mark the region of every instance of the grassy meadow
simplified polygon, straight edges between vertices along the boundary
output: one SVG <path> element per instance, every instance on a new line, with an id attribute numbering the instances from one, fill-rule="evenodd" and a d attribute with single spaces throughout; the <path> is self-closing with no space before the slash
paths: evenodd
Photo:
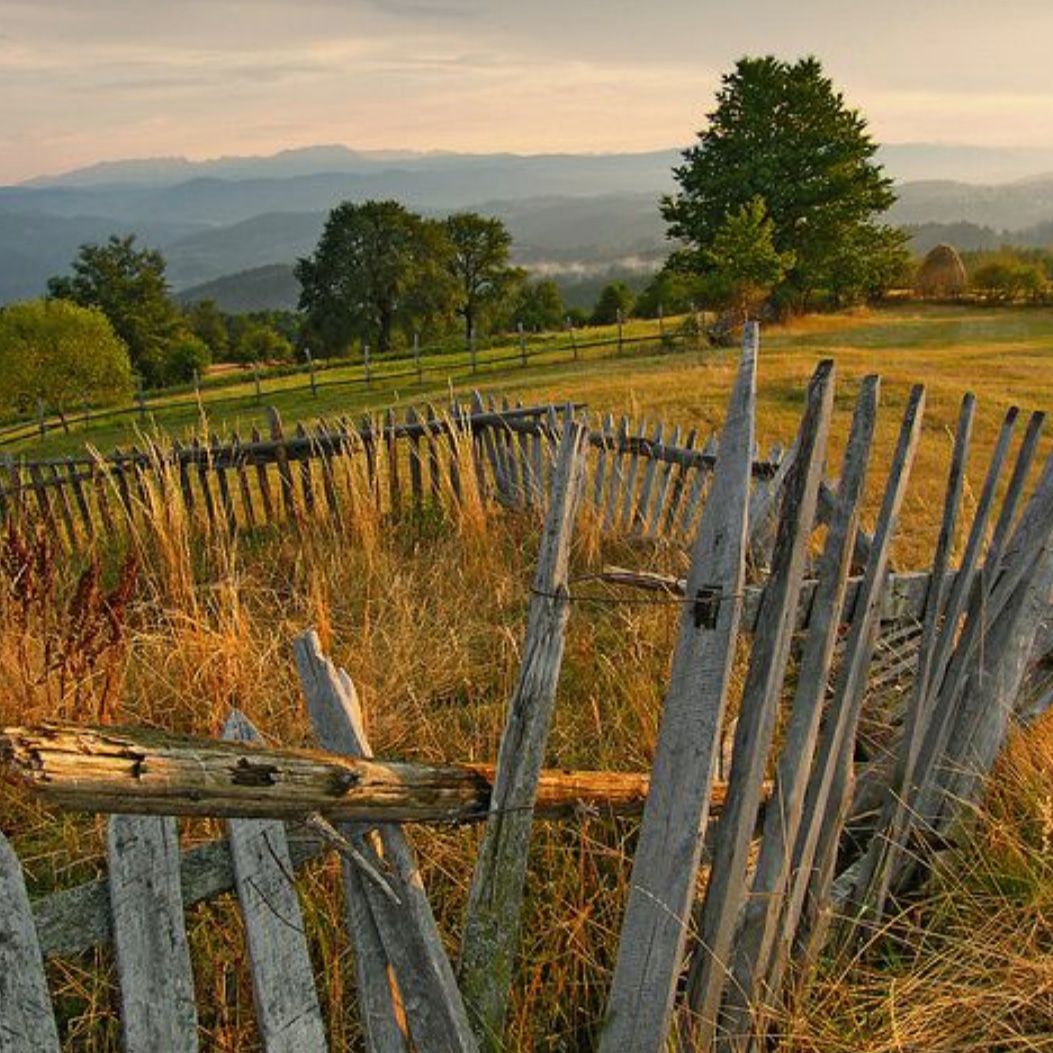
<path id="1" fill-rule="evenodd" d="M 312 742 L 292 663 L 292 636 L 312 626 L 359 688 L 374 749 L 382 757 L 493 760 L 519 663 L 538 528 L 533 516 L 500 512 L 469 494 L 462 507 L 440 506 L 394 524 L 361 503 L 359 515 L 297 535 L 268 527 L 237 539 L 194 536 L 177 513 L 128 548 L 111 542 L 71 559 L 59 555 L 45 535 L 8 533 L 0 541 L 0 718 L 4 725 L 55 718 L 137 724 L 215 735 L 232 705 L 243 709 L 271 742 L 294 746 Z M 972 842 L 950 851 L 928 890 L 852 961 L 827 961 L 806 1006 L 781 1023 L 787 1049 L 810 1053 L 1053 1050 L 1053 721 L 1016 738 L 1002 759 Z M 835 358 L 839 380 L 831 474 L 835 474 L 859 378 L 874 371 L 885 376 L 879 448 L 870 489 L 877 495 L 910 384 L 923 381 L 929 390 L 926 424 L 895 557 L 901 566 L 924 566 L 930 558 L 958 406 L 966 389 L 979 399 L 970 481 L 974 497 L 1006 407 L 1053 408 L 1053 311 L 910 306 L 795 321 L 762 335 L 758 429 L 762 446 L 791 441 L 802 408 L 805 384 L 818 358 Z M 533 846 L 520 962 L 508 1028 L 509 1050 L 551 1053 L 594 1049 L 627 888 L 636 821 L 584 815 L 573 821 L 538 823 Z M 582 604 L 574 606 L 547 762 L 558 767 L 645 770 L 650 766 L 677 625 L 675 607 Z M 735 366 L 735 352 L 707 350 L 506 369 L 478 386 L 524 400 L 582 400 L 595 412 L 625 413 L 712 432 L 720 425 Z M 228 896 L 190 912 L 189 923 L 204 1049 L 241 1053 L 258 1049 L 245 947 L 236 906 Z M 104 820 L 48 812 L 19 788 L 0 783 L 0 825 L 24 861 L 34 896 L 75 884 L 103 870 Z M 300 881 L 310 944 L 333 1049 L 361 1049 L 353 985 L 353 954 L 343 924 L 338 863 L 332 859 L 309 866 Z M 67 1050 L 108 1051 L 121 1048 L 110 955 L 102 951 L 48 966 Z M 478 829 L 413 830 L 428 889 L 452 953 L 456 951 Z M 684 569 L 685 553 L 659 541 L 645 546 L 603 536 L 586 515 L 575 540 L 574 573 L 611 563 L 664 571 Z M 340 409 L 304 395 L 280 407 L 288 424 L 323 414 L 367 412 L 391 401 L 391 392 L 355 391 Z M 221 833 L 222 823 L 185 824 L 187 844 Z M 249 414 L 208 422 L 219 433 L 260 422 Z M 449 395 L 438 388 L 397 392 L 403 403 Z M 135 441 L 125 433 L 98 445 Z"/>

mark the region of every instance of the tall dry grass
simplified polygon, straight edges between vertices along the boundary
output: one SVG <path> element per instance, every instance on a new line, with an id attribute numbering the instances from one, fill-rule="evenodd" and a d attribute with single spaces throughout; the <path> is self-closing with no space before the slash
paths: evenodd
<path id="1" fill-rule="evenodd" d="M 135 517 L 78 557 L 62 555 L 46 531 L 9 529 L 0 546 L 0 719 L 6 725 L 53 717 L 147 725 L 216 736 L 231 706 L 244 710 L 268 740 L 293 746 L 312 743 L 289 650 L 293 636 L 311 626 L 358 684 L 376 753 L 400 758 L 492 760 L 518 667 L 539 525 L 532 513 L 503 513 L 481 499 L 470 472 L 461 473 L 463 492 L 399 516 L 354 459 L 340 480 L 344 514 L 291 527 L 264 527 L 233 538 L 221 528 L 191 524 L 174 479 L 145 493 L 150 515 Z M 803 1014 L 786 1023 L 788 1049 L 815 1051 L 1053 1049 L 1053 927 L 1049 840 L 1053 835 L 1053 724 L 1015 743 L 1003 763 L 976 839 L 947 864 L 929 894 L 891 927 L 887 937 L 849 965 L 828 963 Z M 572 821 L 538 823 L 530 863 L 527 911 L 508 1033 L 510 1050 L 554 1051 L 594 1049 L 627 889 L 636 822 L 584 814 Z M 673 606 L 578 603 L 573 608 L 548 763 L 555 766 L 646 770 L 652 756 L 678 618 Z M 236 905 L 227 897 L 191 911 L 188 921 L 205 1049 L 241 1052 L 258 1049 L 244 939 Z M 103 819 L 50 813 L 15 787 L 2 786 L 0 822 L 25 864 L 33 895 L 69 886 L 103 871 Z M 332 1049 L 360 1049 L 350 946 L 343 923 L 338 865 L 331 859 L 306 868 L 299 883 Z M 96 951 L 75 961 L 51 962 L 49 973 L 67 1050 L 119 1050 L 118 1000 L 107 951 Z M 412 832 L 440 924 L 455 953 L 478 830 L 429 828 Z M 666 571 L 682 571 L 684 553 L 661 543 L 643 545 L 604 538 L 587 513 L 578 528 L 573 573 L 586 575 L 608 562 Z M 184 824 L 187 844 L 222 833 L 219 823 Z"/>

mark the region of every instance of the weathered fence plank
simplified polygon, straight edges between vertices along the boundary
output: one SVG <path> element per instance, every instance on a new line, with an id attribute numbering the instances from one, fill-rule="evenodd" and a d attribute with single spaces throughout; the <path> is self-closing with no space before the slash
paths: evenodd
<path id="1" fill-rule="evenodd" d="M 326 1038 L 304 928 L 303 916 L 293 881 L 293 868 L 283 823 L 275 820 L 230 820 L 228 830 L 237 891 L 246 930 L 258 1026 L 266 1053 L 324 1053 Z M 224 726 L 224 739 L 246 742 L 260 741 L 257 731 L 241 712 L 233 711 Z"/>
<path id="2" fill-rule="evenodd" d="M 374 855 L 400 902 L 396 906 L 367 880 L 361 883 L 387 959 L 391 964 L 414 1042 L 421 1053 L 455 1053 L 478 1048 L 421 880 L 414 853 L 404 832 L 396 826 L 384 825 L 379 831 L 384 856 Z M 323 744 L 355 756 L 370 755 L 350 678 L 340 674 L 322 654 L 316 635 L 307 634 L 297 639 L 294 649 L 311 719 Z M 380 1010 L 388 1024 L 386 1005 Z M 375 962 L 377 947 L 369 948 Z M 358 847 L 369 848 L 363 840 Z"/>
<path id="3" fill-rule="evenodd" d="M 628 901 L 600 1044 L 600 1053 L 658 1053 L 664 1045 L 683 954 L 702 843 L 742 605 L 748 501 L 754 426 L 757 349 L 756 328 L 750 325 L 724 428 L 711 498 L 704 506 L 688 582 L 689 604 L 685 606 L 660 728 L 649 794 L 634 860 Z"/>
<path id="4" fill-rule="evenodd" d="M 843 464 L 837 502 L 819 564 L 816 592 L 811 602 L 808 633 L 802 652 L 795 693 L 779 759 L 771 806 L 766 808 L 762 842 L 731 965 L 731 974 L 719 1022 L 718 1040 L 722 1048 L 741 1050 L 762 1042 L 766 1031 L 766 1011 L 779 995 L 759 988 L 766 974 L 776 933 L 775 928 L 791 877 L 791 852 L 803 817 L 804 797 L 815 750 L 844 605 L 859 516 L 876 424 L 879 380 L 871 375 L 862 381 Z"/>
<path id="5" fill-rule="evenodd" d="M 522 665 L 507 715 L 486 828 L 472 880 L 462 946 L 460 975 L 476 1032 L 484 1049 L 499 1050 L 519 928 L 528 850 L 538 784 L 561 665 L 570 598 L 568 588 L 571 537 L 583 486 L 585 430 L 574 423 L 564 430 L 532 591 Z"/>
<path id="6" fill-rule="evenodd" d="M 813 525 L 833 404 L 833 362 L 821 362 L 809 386 L 805 413 L 797 439 L 793 467 L 785 481 L 766 601 L 760 613 L 735 732 L 729 795 L 717 829 L 710 874 L 701 914 L 699 948 L 688 987 L 688 1001 L 699 1046 L 707 1049 L 715 1039 L 719 1006 L 731 960 L 733 935 L 744 898 L 748 858 L 768 755 L 770 750 L 789 657 L 805 565 L 807 546 Z"/>
<path id="7" fill-rule="evenodd" d="M 0 832 L 0 1053 L 59 1053 L 59 1040 L 44 971 L 43 961 L 20 863 L 6 838 Z"/>
<path id="8" fill-rule="evenodd" d="M 779 938 L 770 965 L 767 986 L 770 991 L 780 990 L 792 942 L 797 941 L 797 964 L 802 977 L 808 974 L 825 936 L 828 920 L 828 897 L 837 848 L 852 790 L 852 752 L 868 671 L 876 640 L 882 597 L 886 584 L 890 549 L 921 432 L 925 400 L 924 389 L 918 386 L 911 391 L 894 453 L 862 585 L 853 616 L 827 720 L 816 755 L 818 760 L 810 778 L 805 800 L 805 818 L 792 851 L 794 880 L 781 917 Z"/>
<path id="9" fill-rule="evenodd" d="M 108 826 L 109 887 L 122 1006 L 122 1025 L 127 1053 L 157 1053 L 158 1049 L 178 1053 L 192 1053 L 198 1049 L 197 1022 L 191 966 L 180 887 L 178 832 L 175 819 L 114 815 Z"/>

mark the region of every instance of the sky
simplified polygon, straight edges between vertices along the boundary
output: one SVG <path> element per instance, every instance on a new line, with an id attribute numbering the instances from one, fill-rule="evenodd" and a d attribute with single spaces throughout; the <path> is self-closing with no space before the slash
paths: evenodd
<path id="1" fill-rule="evenodd" d="M 0 0 L 0 184 L 104 161 L 138 157 L 264 154 L 326 142 L 364 149 L 398 148 L 517 153 L 638 151 L 688 145 L 703 123 L 722 74 L 743 54 L 816 55 L 850 104 L 862 110 L 877 141 L 1053 147 L 1053 78 L 1049 74 L 1053 11 L 1049 0 L 709 0 L 528 0 Z"/>

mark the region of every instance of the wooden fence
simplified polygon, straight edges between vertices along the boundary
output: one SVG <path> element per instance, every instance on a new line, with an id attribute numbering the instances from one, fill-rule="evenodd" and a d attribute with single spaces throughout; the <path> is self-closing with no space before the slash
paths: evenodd
<path id="1" fill-rule="evenodd" d="M 466 486 L 507 506 L 544 508 L 549 493 L 554 453 L 566 421 L 579 407 L 510 405 L 474 396 L 470 405 L 406 410 L 400 418 L 393 409 L 355 424 L 344 419 L 286 433 L 276 410 L 268 410 L 269 433 L 175 443 L 170 447 L 118 449 L 108 456 L 26 461 L 8 457 L 0 461 L 0 517 L 43 522 L 62 545 L 76 550 L 97 536 L 158 527 L 177 500 L 182 521 L 192 529 L 234 531 L 279 523 L 296 526 L 353 516 L 366 499 L 381 513 L 393 515 L 461 499 Z M 689 536 L 716 460 L 714 439 L 697 450 L 695 431 L 681 439 L 681 429 L 647 428 L 607 415 L 589 435 L 591 491 L 604 527 L 646 535 Z M 778 472 L 778 450 L 767 459 L 757 458 L 753 470 L 758 479 L 772 479 Z"/>
<path id="2" fill-rule="evenodd" d="M 559 441 L 545 473 L 548 499 L 522 654 L 496 767 L 464 783 L 462 770 L 371 762 L 351 679 L 326 659 L 312 633 L 296 641 L 295 658 L 322 755 L 254 749 L 251 728 L 232 714 L 225 745 L 140 732 L 68 728 L 6 729 L 2 737 L 8 763 L 44 795 L 63 806 L 110 812 L 109 879 L 29 904 L 17 859 L 0 841 L 0 892 L 9 906 L 0 920 L 0 1001 L 5 1049 L 47 1051 L 58 1046 L 41 960 L 112 938 L 121 982 L 125 1039 L 128 1050 L 195 1050 L 198 1036 L 182 909 L 186 904 L 235 886 L 246 925 L 260 1030 L 266 1050 L 324 1050 L 325 1034 L 293 886 L 294 865 L 323 849 L 341 852 L 366 1046 L 370 1052 L 500 1050 L 516 959 L 532 824 L 552 803 L 553 776 L 542 768 L 561 665 L 565 627 L 576 598 L 567 558 L 580 504 L 590 499 L 605 520 L 645 532 L 678 522 L 704 469 L 707 477 L 686 581 L 611 571 L 608 580 L 663 589 L 681 606 L 680 628 L 636 845 L 630 888 L 599 1046 L 606 1053 L 668 1049 L 760 1051 L 772 1042 L 771 1023 L 804 994 L 821 948 L 853 946 L 923 877 L 935 850 L 964 822 L 1011 724 L 1053 593 L 1053 456 L 1030 487 L 1043 416 L 1033 414 L 1009 468 L 1019 412 L 1008 413 L 970 524 L 961 507 L 975 401 L 963 400 L 934 565 L 927 576 L 893 576 L 888 559 L 921 433 L 925 391 L 913 389 L 893 452 L 874 463 L 879 378 L 862 383 L 835 491 L 821 480 L 835 390 L 831 363 L 816 369 L 794 447 L 775 471 L 757 472 L 753 451 L 757 335 L 750 331 L 714 461 L 628 443 L 628 427 L 591 432 L 574 418 L 525 411 L 470 434 L 505 498 L 532 493 L 534 436 Z M 465 799 L 486 828 L 475 864 L 457 968 L 447 955 L 402 822 L 462 819 Z M 877 752 L 860 748 L 864 711 L 883 619 L 907 609 L 918 623 L 905 701 Z M 229 839 L 179 856 L 174 814 L 229 816 Z M 717 777 L 732 678 L 741 640 L 749 649 L 725 782 Z M 885 476 L 875 533 L 860 546 L 859 509 L 868 475 Z M 746 581 L 751 546 L 759 544 L 769 566 L 761 586 Z M 618 805 L 611 772 L 607 790 L 588 798 L 584 779 L 570 795 Z M 810 559 L 813 530 L 826 523 L 818 560 Z M 967 540 L 957 567 L 950 559 L 960 532 Z M 708 875 L 699 894 L 699 871 L 707 844 Z M 282 823 L 300 816 L 312 835 Z"/>

